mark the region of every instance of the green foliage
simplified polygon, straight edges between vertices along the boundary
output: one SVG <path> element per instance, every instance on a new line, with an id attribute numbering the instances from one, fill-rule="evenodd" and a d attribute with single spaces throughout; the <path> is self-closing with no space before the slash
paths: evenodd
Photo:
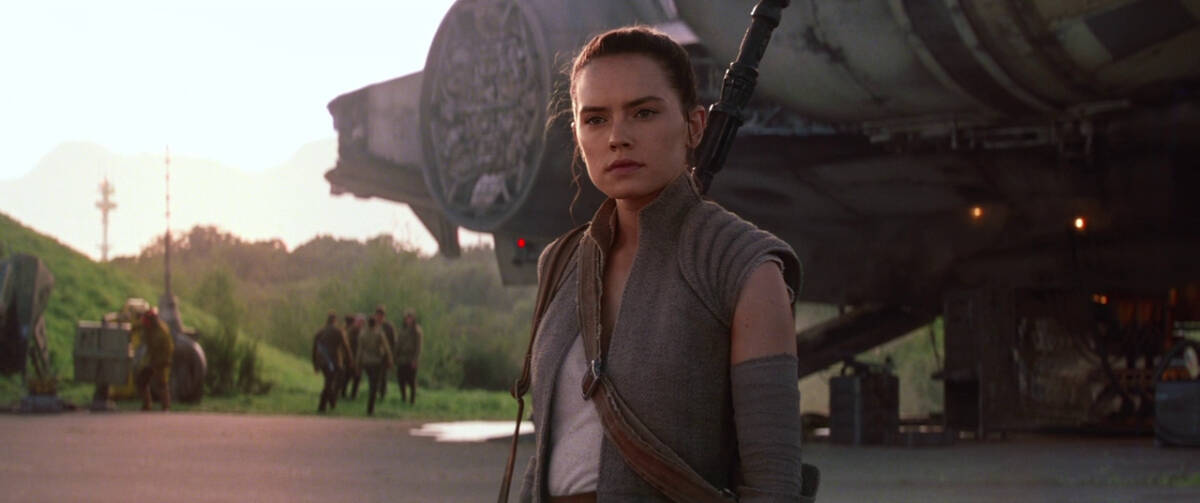
<path id="1" fill-rule="evenodd" d="M 272 384 L 259 378 L 262 372 L 258 354 L 259 344 L 256 340 L 242 343 L 238 363 L 237 375 L 238 391 L 248 394 L 262 394 L 268 392 Z"/>
<path id="2" fill-rule="evenodd" d="M 231 273 L 224 269 L 212 269 L 200 282 L 194 290 L 193 300 L 201 308 L 215 316 L 217 326 L 207 333 L 213 335 L 201 337 L 200 344 L 205 348 L 208 366 L 204 381 L 209 395 L 227 395 L 235 392 L 250 393 L 263 393 L 270 389 L 270 385 L 261 378 L 261 370 L 258 360 L 258 345 L 256 341 L 246 341 L 239 337 L 239 327 L 243 314 L 242 309 L 237 301 L 236 283 Z"/>
<path id="3" fill-rule="evenodd" d="M 213 395 L 222 395 L 232 393 L 236 386 L 234 370 L 238 359 L 236 334 L 220 331 L 216 332 L 201 332 L 199 342 L 205 351 L 207 362 L 207 372 L 205 376 L 205 387 L 208 394 Z"/>
<path id="4" fill-rule="evenodd" d="M 388 319 L 399 325 L 405 309 L 414 309 L 425 334 L 418 376 L 421 387 L 506 390 L 517 375 L 529 329 L 533 288 L 506 288 L 501 285 L 491 249 L 467 249 L 461 258 L 449 260 L 438 257 L 424 257 L 384 236 L 361 242 L 318 237 L 289 253 L 274 242 L 249 243 L 210 227 L 196 227 L 181 237 L 173 248 L 172 263 L 181 298 L 189 299 L 221 320 L 238 320 L 233 328 L 213 327 L 209 366 L 225 371 L 225 350 L 231 343 L 219 341 L 217 335 L 231 330 L 254 334 L 256 339 L 305 360 L 310 356 L 312 339 L 330 309 L 340 314 L 370 314 L 378 304 L 386 307 Z M 136 257 L 117 260 L 117 265 L 135 275 L 162 263 L 161 240 Z M 221 380 L 220 389 L 236 386 Z M 228 351 L 236 363 L 236 348 Z"/>
<path id="5" fill-rule="evenodd" d="M 161 256 L 142 262 L 121 258 L 122 265 L 95 263 L 87 257 L 0 214 L 0 246 L 6 254 L 25 253 L 39 257 L 55 277 L 55 283 L 44 315 L 53 371 L 60 380 L 59 396 L 77 403 L 86 403 L 91 397 L 93 386 L 89 383 L 73 383 L 73 348 L 76 323 L 81 320 L 99 320 L 105 313 L 118 311 L 128 297 L 141 297 L 156 303 L 161 288 L 163 271 Z M 186 293 L 179 301 L 184 322 L 199 329 L 201 343 L 211 366 L 222 350 L 216 339 L 220 333 L 238 333 L 238 326 L 245 317 L 236 293 L 237 282 L 232 273 L 214 275 L 207 281 L 174 281 Z M 244 342 L 234 356 L 233 381 L 245 391 L 262 392 L 270 387 L 268 376 L 285 375 L 293 378 L 304 373 L 278 368 L 297 365 L 295 359 L 266 359 L 261 356 L 270 350 L 253 342 Z M 0 378 L 0 402 L 13 402 L 25 394 L 20 376 Z M 209 314 L 209 308 L 220 316 Z M 194 289 L 199 295 L 189 295 Z M 161 254 L 161 240 L 157 246 Z"/>
<path id="6" fill-rule="evenodd" d="M 933 379 L 932 375 L 941 369 L 941 363 L 944 356 L 944 326 L 940 316 L 929 325 L 917 329 L 890 342 L 856 355 L 856 359 L 863 362 L 882 365 L 889 360 L 893 363 L 893 371 L 900 381 L 900 417 L 926 417 L 943 411 L 943 396 L 942 383 Z M 802 407 L 805 412 L 829 413 L 829 380 L 840 374 L 842 364 L 838 363 L 800 380 Z M 836 306 L 806 303 L 798 305 L 796 312 L 797 330 L 801 330 L 839 316 Z"/>
<path id="7" fill-rule="evenodd" d="M 931 324 L 913 331 L 907 335 L 861 355 L 861 360 L 881 363 L 890 358 L 894 365 L 894 370 L 900 381 L 901 416 L 924 416 L 943 410 L 943 397 L 942 382 L 931 379 L 934 374 L 940 370 L 944 355 L 944 327 L 942 318 L 938 317 Z"/>
<path id="8" fill-rule="evenodd" d="M 467 345 L 464 349 L 462 359 L 463 376 L 460 387 L 467 389 L 502 390 L 509 388 L 520 374 L 521 370 L 519 362 L 506 358 L 496 358 L 495 354 L 503 354 L 508 349 L 504 339 L 492 337 L 485 340 L 478 344 Z"/>

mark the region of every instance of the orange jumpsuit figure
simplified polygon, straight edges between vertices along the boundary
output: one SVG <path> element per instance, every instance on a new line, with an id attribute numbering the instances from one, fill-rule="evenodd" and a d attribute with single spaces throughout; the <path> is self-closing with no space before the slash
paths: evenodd
<path id="1" fill-rule="evenodd" d="M 174 344 L 168 327 L 160 320 L 155 312 L 151 310 L 144 313 L 141 319 L 142 327 L 142 334 L 141 341 L 146 347 L 147 356 L 149 360 L 148 365 L 139 371 L 136 378 L 136 383 L 143 402 L 142 410 L 151 410 L 151 397 L 150 388 L 152 384 L 158 386 L 162 391 L 161 403 L 163 411 L 170 410 L 170 389 L 168 383 L 168 377 L 171 365 Z"/>

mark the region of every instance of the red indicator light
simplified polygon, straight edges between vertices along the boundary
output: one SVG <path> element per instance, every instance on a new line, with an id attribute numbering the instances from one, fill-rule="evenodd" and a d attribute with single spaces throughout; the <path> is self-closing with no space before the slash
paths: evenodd
<path id="1" fill-rule="evenodd" d="M 518 248 L 525 248 L 527 243 L 525 239 L 523 238 L 518 238 L 517 240 L 517 244 Z"/>

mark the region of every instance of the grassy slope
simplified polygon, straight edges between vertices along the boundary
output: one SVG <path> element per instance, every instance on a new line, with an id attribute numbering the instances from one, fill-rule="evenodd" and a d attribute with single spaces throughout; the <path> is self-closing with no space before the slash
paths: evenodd
<path id="1" fill-rule="evenodd" d="M 119 309 L 127 297 L 136 296 L 153 299 L 155 291 L 152 287 L 102 265 L 48 237 L 39 234 L 5 215 L 0 214 L 0 240 L 7 254 L 26 253 L 39 257 L 54 275 L 55 282 L 45 314 L 47 337 L 54 369 L 61 379 L 70 379 L 73 373 L 71 356 L 76 320 L 98 320 L 105 313 Z"/>
<path id="2" fill-rule="evenodd" d="M 77 320 L 98 320 L 104 313 L 118 310 L 127 297 L 143 297 L 156 304 L 159 287 L 136 279 L 115 268 L 100 264 L 50 238 L 39 233 L 0 213 L 0 241 L 6 254 L 25 253 L 39 256 L 54 275 L 55 283 L 45 315 L 48 342 L 53 367 L 61 382 L 60 396 L 79 405 L 90 401 L 93 385 L 73 382 L 72 348 Z M 310 413 L 314 411 L 322 380 L 313 373 L 309 361 L 260 342 L 259 351 L 263 378 L 273 384 L 271 392 L 263 395 L 249 396 L 206 397 L 199 405 L 178 404 L 179 409 L 231 412 L 269 413 Z M 376 416 L 422 419 L 509 418 L 515 415 L 515 402 L 504 393 L 438 390 L 421 391 L 421 401 L 414 407 L 401 406 L 395 397 L 377 407 Z M 19 376 L 0 378 L 0 404 L 12 403 L 24 395 Z M 213 317 L 181 300 L 181 315 L 188 325 L 216 327 Z M 365 415 L 365 381 L 356 400 L 339 408 L 338 415 Z M 127 409 L 137 407 L 135 402 L 124 402 L 121 407 Z"/>
<path id="3" fill-rule="evenodd" d="M 82 254 L 67 247 L 20 224 L 6 215 L 0 214 L 0 240 L 7 254 L 26 253 L 40 257 L 56 278 L 45 315 L 48 344 L 50 348 L 53 368 L 64 385 L 63 396 L 78 402 L 90 397 L 91 387 L 86 384 L 72 385 L 73 372 L 72 353 L 75 325 L 78 320 L 98 320 L 104 313 L 118 310 L 128 297 L 143 297 L 156 304 L 159 288 L 133 278 L 112 267 L 97 263 Z M 294 357 L 288 357 L 270 347 L 263 346 L 263 370 L 268 378 L 277 382 L 290 381 L 296 383 L 285 388 L 311 389 L 319 386 L 317 380 L 303 373 L 305 363 Z M 198 323 L 211 325 L 211 316 L 185 303 L 181 302 L 181 314 L 188 324 Z M 8 378 L 0 388 L 0 401 L 10 401 L 20 394 L 19 379 Z"/>

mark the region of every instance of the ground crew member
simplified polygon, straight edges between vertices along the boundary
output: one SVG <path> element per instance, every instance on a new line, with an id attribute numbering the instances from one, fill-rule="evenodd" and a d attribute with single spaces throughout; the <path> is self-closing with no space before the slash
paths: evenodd
<path id="1" fill-rule="evenodd" d="M 381 327 L 374 316 L 368 322 L 368 327 L 360 333 L 358 350 L 355 359 L 367 375 L 368 379 L 368 403 L 367 414 L 372 416 L 377 395 L 381 391 L 382 383 L 386 382 L 386 372 L 392 365 L 392 353 L 391 348 Z"/>
<path id="2" fill-rule="evenodd" d="M 405 401 L 407 388 L 412 391 L 407 394 L 410 404 L 415 403 L 416 381 L 416 376 L 423 336 L 422 330 L 416 321 L 415 314 L 412 309 L 406 309 L 401 327 L 397 331 L 394 357 L 398 384 L 400 388 L 401 400 Z"/>
<path id="3" fill-rule="evenodd" d="M 351 355 L 356 355 L 357 353 L 359 335 L 365 322 L 363 315 L 346 315 L 344 320 L 346 333 Z M 362 371 L 358 365 L 352 365 L 345 373 L 341 385 L 341 396 L 344 398 L 349 397 L 356 398 L 361 379 Z"/>
<path id="4" fill-rule="evenodd" d="M 330 408 L 336 408 L 339 380 L 344 370 L 353 366 L 352 354 L 344 332 L 336 326 L 337 316 L 334 312 L 330 312 L 327 317 L 326 324 L 314 337 L 312 356 L 314 371 L 320 371 L 324 376 L 324 384 L 319 402 L 318 412 L 325 412 L 327 403 Z"/>
<path id="5" fill-rule="evenodd" d="M 396 330 L 393 324 L 385 318 L 385 310 L 383 305 L 379 304 L 374 312 L 373 318 L 377 326 L 381 328 L 390 348 L 395 348 L 396 344 Z M 379 399 L 382 401 L 386 394 L 387 380 L 385 376 L 379 388 Z"/>
<path id="6" fill-rule="evenodd" d="M 136 384 L 143 401 L 142 410 L 151 410 L 151 384 L 161 389 L 162 410 L 166 411 L 170 409 L 170 391 L 168 380 L 174 347 L 173 338 L 166 324 L 161 321 L 154 310 L 148 310 L 141 315 L 141 332 L 140 341 L 145 348 L 148 364 L 139 371 L 136 377 Z"/>

